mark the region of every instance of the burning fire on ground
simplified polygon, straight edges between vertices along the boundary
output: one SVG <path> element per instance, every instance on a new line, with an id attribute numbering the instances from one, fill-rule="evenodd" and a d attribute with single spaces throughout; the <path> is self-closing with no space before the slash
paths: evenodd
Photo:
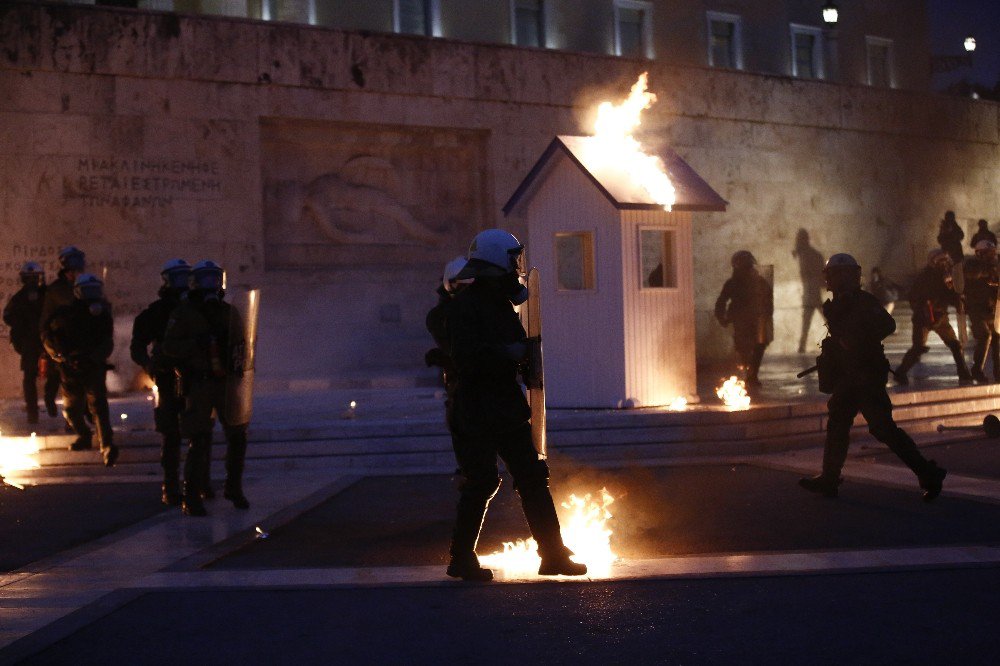
<path id="1" fill-rule="evenodd" d="M 748 409 L 751 403 L 751 399 L 747 393 L 744 380 L 739 380 L 736 376 L 732 376 L 720 386 L 716 388 L 716 394 L 724 403 L 727 408 L 737 410 Z"/>
<path id="2" fill-rule="evenodd" d="M 564 544 L 575 554 L 572 559 L 587 565 L 589 577 L 610 577 L 611 566 L 618 558 L 611 549 L 610 540 L 612 532 L 608 525 L 612 515 L 609 509 L 615 498 L 603 487 L 596 498 L 588 493 L 581 497 L 573 494 L 561 506 L 569 512 L 560 517 Z M 537 544 L 533 538 L 504 543 L 502 551 L 479 557 L 482 566 L 492 569 L 500 579 L 518 579 L 536 576 L 540 561 Z"/>
<path id="3" fill-rule="evenodd" d="M 23 487 L 10 479 L 19 472 L 40 467 L 37 457 L 39 446 L 35 432 L 28 437 L 4 437 L 0 432 L 0 478 L 4 478 L 4 483 L 23 489 Z"/>
<path id="4" fill-rule="evenodd" d="M 628 99 L 616 105 L 609 101 L 602 102 L 598 107 L 593 137 L 589 144 L 590 149 L 597 152 L 596 158 L 601 161 L 619 166 L 625 170 L 633 180 L 641 186 L 655 202 L 669 212 L 675 202 L 675 191 L 661 159 L 644 151 L 641 143 L 631 133 L 641 125 L 641 112 L 656 103 L 656 95 L 647 91 L 648 73 L 643 72 L 632 87 Z"/>

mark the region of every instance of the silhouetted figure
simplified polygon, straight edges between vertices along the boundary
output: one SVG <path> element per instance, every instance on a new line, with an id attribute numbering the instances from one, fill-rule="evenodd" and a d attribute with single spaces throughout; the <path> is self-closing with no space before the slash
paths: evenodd
<path id="1" fill-rule="evenodd" d="M 973 363 L 971 370 L 973 379 L 980 383 L 989 383 L 985 373 L 985 367 L 987 355 L 992 359 L 993 381 L 1000 380 L 1000 342 L 995 325 L 995 315 L 1000 277 L 998 270 L 997 251 L 996 243 L 983 238 L 976 246 L 976 256 L 964 261 L 966 310 L 970 320 L 972 333 L 975 340 Z"/>
<path id="2" fill-rule="evenodd" d="M 947 306 L 961 307 L 962 301 L 961 295 L 955 290 L 952 274 L 953 265 L 948 254 L 936 248 L 929 253 L 927 265 L 918 275 L 909 291 L 909 299 L 912 310 L 912 344 L 895 373 L 896 381 L 903 385 L 908 384 L 908 372 L 929 349 L 926 345 L 930 332 L 934 331 L 953 354 L 960 383 L 965 384 L 973 382 L 964 358 L 962 346 L 948 320 Z"/>
<path id="3" fill-rule="evenodd" d="M 800 228 L 797 233 L 794 250 L 791 255 L 798 260 L 802 289 L 802 320 L 801 333 L 798 346 L 798 353 L 806 353 L 806 343 L 815 311 L 821 307 L 823 302 L 823 282 L 821 277 L 824 263 L 824 257 L 817 249 L 811 246 L 808 231 Z"/>
<path id="4" fill-rule="evenodd" d="M 771 284 L 758 273 L 755 267 L 757 262 L 753 255 L 747 250 L 740 250 L 731 257 L 732 277 L 727 280 L 715 304 L 715 316 L 721 325 L 733 324 L 733 340 L 748 392 L 757 391 L 761 386 L 758 375 L 764 352 L 773 337 L 773 294 Z"/>
<path id="5" fill-rule="evenodd" d="M 830 335 L 823 341 L 819 364 L 821 390 L 829 394 L 827 431 L 821 472 L 818 476 L 800 479 L 799 484 L 807 490 L 828 497 L 837 497 L 842 478 L 840 474 L 848 452 L 850 431 L 857 413 L 863 414 L 872 435 L 891 449 L 917 476 L 925 501 L 931 501 L 940 494 L 946 471 L 922 456 L 912 439 L 893 421 L 891 401 L 885 389 L 889 365 L 881 342 L 896 329 L 895 321 L 880 305 L 875 297 L 860 288 L 861 267 L 851 255 L 841 253 L 831 256 L 824 270 L 827 287 L 834 297 L 824 303 L 823 309 Z"/>
<path id="6" fill-rule="evenodd" d="M 957 223 L 954 211 L 946 211 L 944 218 L 940 223 L 940 227 L 937 240 L 942 250 L 946 252 L 950 258 L 953 264 L 959 264 L 964 258 L 962 246 L 962 241 L 964 238 L 964 233 Z"/>
<path id="7" fill-rule="evenodd" d="M 977 221 L 978 227 L 970 242 L 970 246 L 975 249 L 980 241 L 985 240 L 989 241 L 996 246 L 997 244 L 997 237 L 993 232 L 989 230 L 987 221 L 984 218 Z"/>
<path id="8" fill-rule="evenodd" d="M 896 283 L 882 275 L 881 270 L 877 267 L 873 267 L 871 271 L 870 293 L 876 297 L 889 314 L 892 314 L 896 300 L 900 298 L 900 288 Z"/>
<path id="9" fill-rule="evenodd" d="M 39 374 L 40 358 L 43 353 L 39 324 L 46 287 L 42 265 L 29 260 L 20 269 L 19 276 L 22 287 L 9 300 L 3 309 L 2 318 L 9 327 L 10 342 L 20 357 L 20 366 L 22 373 L 22 386 L 29 425 L 37 423 L 39 418 L 37 380 Z M 53 400 L 53 408 L 49 414 L 55 415 L 54 402 L 57 383 L 53 389 L 47 388 L 46 402 Z"/>

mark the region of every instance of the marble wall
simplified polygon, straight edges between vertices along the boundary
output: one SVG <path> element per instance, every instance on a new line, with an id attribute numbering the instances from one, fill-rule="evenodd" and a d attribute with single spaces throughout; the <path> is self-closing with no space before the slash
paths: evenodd
<path id="1" fill-rule="evenodd" d="M 31 257 L 51 268 L 56 248 L 71 243 L 84 247 L 94 268 L 106 273 L 118 317 L 117 386 L 128 386 L 134 373 L 126 351 L 133 313 L 155 297 L 160 264 L 170 257 L 213 258 L 226 266 L 230 283 L 263 288 L 259 367 L 262 384 L 278 386 L 395 385 L 429 377 L 421 358 L 430 341 L 422 326 L 442 264 L 464 250 L 476 229 L 505 223 L 500 209 L 555 133 L 586 133 L 597 99 L 624 95 L 639 72 L 650 70 L 650 85 L 660 98 L 642 128 L 649 143 L 671 145 L 732 204 L 726 214 L 694 214 L 698 351 L 703 360 L 728 351 L 727 335 L 710 318 L 711 303 L 728 274 L 729 254 L 744 246 L 774 268 L 777 303 L 775 351 L 795 351 L 803 289 L 793 248 L 800 228 L 822 254 L 849 250 L 867 266 L 878 262 L 896 279 L 906 279 L 932 244 L 941 213 L 953 208 L 963 224 L 1000 217 L 1000 122 L 997 104 L 616 58 L 246 21 L 15 2 L 0 6 L 0 231 L 0 299 L 16 289 L 16 267 Z M 0 350 L 0 392 L 17 392 L 16 358 L 5 344 Z"/>

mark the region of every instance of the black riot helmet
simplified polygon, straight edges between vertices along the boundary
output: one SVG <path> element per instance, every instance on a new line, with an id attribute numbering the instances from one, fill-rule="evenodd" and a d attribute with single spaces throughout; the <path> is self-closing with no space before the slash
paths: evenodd
<path id="1" fill-rule="evenodd" d="M 92 274 L 88 273 L 83 273 L 76 278 L 73 291 L 74 295 L 78 300 L 87 301 L 98 301 L 104 299 L 104 284 L 99 278 Z"/>
<path id="2" fill-rule="evenodd" d="M 860 288 L 861 278 L 861 266 L 852 255 L 845 253 L 838 253 L 831 256 L 824 265 L 823 273 L 826 281 L 827 289 L 835 293 Z"/>
<path id="3" fill-rule="evenodd" d="M 733 269 L 742 270 L 748 270 L 758 263 L 757 262 L 753 254 L 747 250 L 739 250 L 731 256 L 731 265 Z"/>

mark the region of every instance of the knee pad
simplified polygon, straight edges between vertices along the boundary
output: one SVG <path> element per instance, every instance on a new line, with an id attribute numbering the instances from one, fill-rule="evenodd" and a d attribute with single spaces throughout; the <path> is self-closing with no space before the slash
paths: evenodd
<path id="1" fill-rule="evenodd" d="M 466 497 L 477 501 L 488 502 L 494 497 L 501 485 L 501 479 L 497 476 L 485 476 L 481 477 L 466 477 L 462 483 L 460 489 L 461 494 Z"/>

